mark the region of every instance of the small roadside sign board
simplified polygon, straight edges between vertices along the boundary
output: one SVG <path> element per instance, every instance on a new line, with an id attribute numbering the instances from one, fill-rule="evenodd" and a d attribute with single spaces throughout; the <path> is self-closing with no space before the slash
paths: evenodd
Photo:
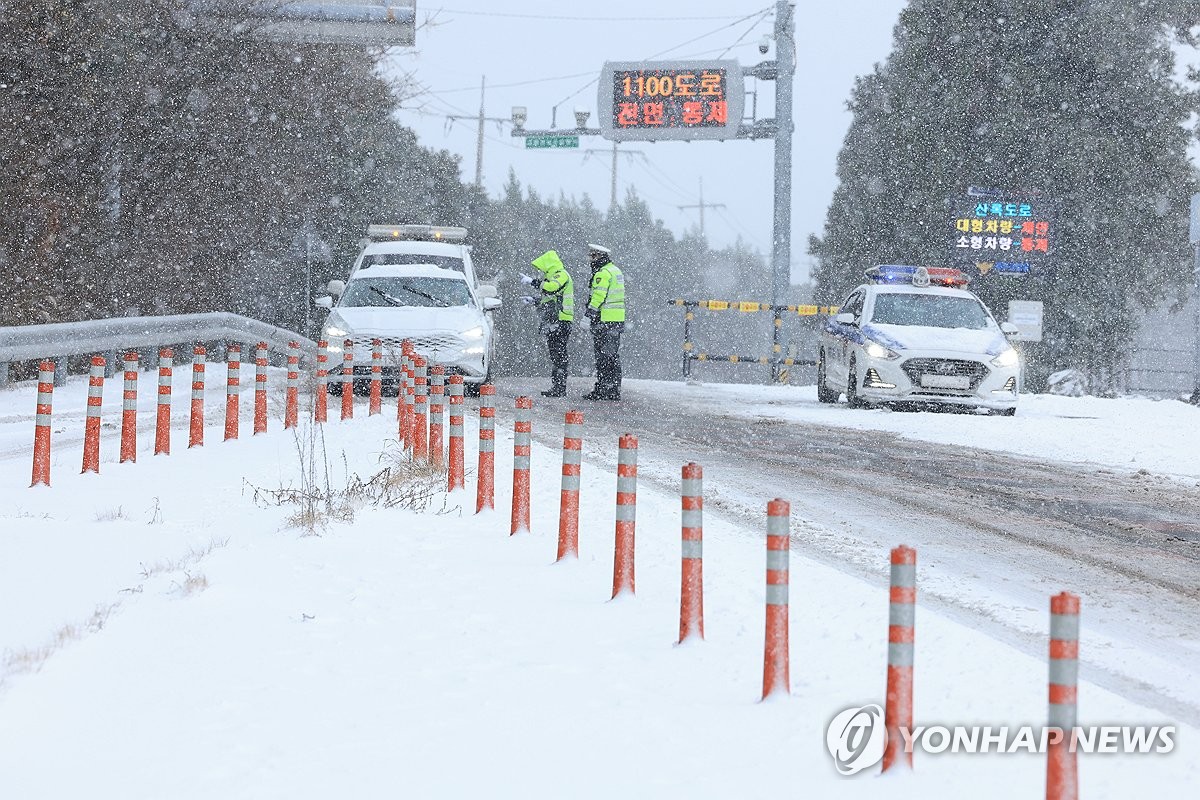
<path id="1" fill-rule="evenodd" d="M 1190 242 L 1194 245 L 1200 245 L 1200 194 L 1194 194 L 1191 199 L 1190 230 Z"/>
<path id="2" fill-rule="evenodd" d="M 1013 300 L 1009 302 L 1008 321 L 1017 326 L 1020 332 L 1010 338 L 1022 341 L 1039 342 L 1043 340 L 1043 303 L 1039 301 L 1027 301 Z"/>
<path id="3" fill-rule="evenodd" d="M 579 148 L 579 137 L 575 135 L 539 135 L 525 137 L 525 145 L 527 149 L 548 149 Z"/>

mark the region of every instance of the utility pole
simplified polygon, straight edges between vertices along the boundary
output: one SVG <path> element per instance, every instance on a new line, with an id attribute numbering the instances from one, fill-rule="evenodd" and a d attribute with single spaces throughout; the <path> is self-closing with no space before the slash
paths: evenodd
<path id="1" fill-rule="evenodd" d="M 639 150 L 620 149 L 620 142 L 613 141 L 611 156 L 612 156 L 611 179 L 610 211 L 618 206 L 618 155 L 625 155 L 631 158 L 638 157 L 645 157 L 643 152 Z M 593 148 L 583 150 L 585 159 L 595 154 L 605 153 L 606 151 Z"/>
<path id="2" fill-rule="evenodd" d="M 777 306 L 782 303 L 790 281 L 791 263 L 791 193 L 793 114 L 793 76 L 795 68 L 794 49 L 794 6 L 786 0 L 777 0 L 775 17 L 775 35 L 777 74 L 776 82 L 775 181 L 772 263 L 773 282 L 772 303 Z"/>
<path id="3" fill-rule="evenodd" d="M 699 209 L 699 230 L 702 240 L 705 236 L 705 208 L 726 208 L 725 204 L 719 203 L 705 203 L 703 192 L 703 177 L 701 176 L 699 180 L 699 204 L 681 205 L 677 207 L 681 210 Z"/>
<path id="4" fill-rule="evenodd" d="M 485 115 L 486 76 L 481 76 L 481 97 L 478 115 L 470 116 L 446 115 L 447 131 L 454 122 L 461 120 L 477 120 L 477 128 L 475 186 L 482 189 L 485 122 L 492 122 L 500 124 L 511 122 L 506 118 L 492 118 Z"/>

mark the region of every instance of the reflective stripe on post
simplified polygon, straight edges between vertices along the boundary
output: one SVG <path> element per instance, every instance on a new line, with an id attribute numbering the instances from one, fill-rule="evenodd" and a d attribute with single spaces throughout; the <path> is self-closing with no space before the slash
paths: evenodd
<path id="1" fill-rule="evenodd" d="M 613 599 L 623 592 L 635 594 L 635 544 L 638 441 L 636 435 L 626 434 L 619 437 L 615 523 L 615 539 L 613 585 Z"/>
<path id="2" fill-rule="evenodd" d="M 1077 692 L 1080 597 L 1067 592 L 1051 597 L 1049 659 L 1049 692 L 1046 800 L 1078 800 L 1077 764 L 1073 744 L 1077 719 Z"/>
<path id="3" fill-rule="evenodd" d="M 50 466 L 51 444 L 52 406 L 55 370 L 56 366 L 53 361 L 47 360 L 39 363 L 39 367 L 35 413 L 35 434 L 34 441 L 31 486 L 50 485 Z"/>
<path id="4" fill-rule="evenodd" d="M 530 530 L 530 466 L 532 415 L 532 400 L 528 397 L 517 397 L 515 406 L 512 510 L 510 535 Z"/>
<path id="5" fill-rule="evenodd" d="M 465 488 L 464 430 L 464 381 L 462 375 L 451 375 L 449 379 L 449 395 L 448 492 Z"/>
<path id="6" fill-rule="evenodd" d="M 204 406 L 205 384 L 206 348 L 202 346 L 195 346 L 193 350 L 192 378 L 189 429 L 189 448 L 203 446 L 204 438 Z"/>
<path id="7" fill-rule="evenodd" d="M 299 367 L 299 342 L 290 340 L 287 361 L 287 378 L 284 425 L 285 429 L 295 428 L 298 424 Z"/>
<path id="8" fill-rule="evenodd" d="M 81 473 L 99 473 L 99 450 L 102 402 L 105 368 L 105 358 L 95 355 L 91 360 L 89 375 L 85 425 L 85 435 Z"/>
<path id="9" fill-rule="evenodd" d="M 328 412 L 328 340 L 319 340 L 316 361 L 316 393 L 314 397 L 314 423 L 327 423 Z"/>
<path id="10" fill-rule="evenodd" d="M 156 430 L 154 450 L 154 455 L 170 453 L 170 433 L 171 425 L 173 366 L 173 351 L 169 349 L 161 349 L 159 353 L 158 386 L 156 418 Z"/>
<path id="11" fill-rule="evenodd" d="M 353 340 L 347 339 L 343 342 L 344 349 L 341 380 L 342 392 L 341 399 L 341 417 L 343 421 L 353 418 L 354 406 L 354 369 Z"/>
<path id="12" fill-rule="evenodd" d="M 256 344 L 255 357 L 255 386 L 253 431 L 254 435 L 267 432 L 268 421 L 267 416 L 267 381 L 268 345 L 264 341 Z"/>
<path id="13" fill-rule="evenodd" d="M 238 439 L 239 433 L 240 372 L 241 352 L 240 344 L 230 344 L 227 349 L 227 389 L 225 427 L 224 437 L 226 441 Z"/>
<path id="14" fill-rule="evenodd" d="M 489 509 L 494 509 L 495 419 L 495 399 L 496 389 L 494 385 L 485 384 L 480 387 L 479 398 L 479 429 L 477 483 L 477 500 L 476 513 Z"/>
<path id="15" fill-rule="evenodd" d="M 558 547 L 556 561 L 560 561 L 567 557 L 578 558 L 579 501 L 581 465 L 583 413 L 573 410 L 565 413 L 560 502 Z"/>
<path id="16" fill-rule="evenodd" d="M 137 385 L 139 366 L 139 355 L 135 352 L 127 352 L 123 358 L 123 387 L 121 437 L 119 463 L 136 462 L 137 412 Z"/>
<path id="17" fill-rule="evenodd" d="M 444 436 L 444 418 L 445 368 L 441 365 L 435 365 L 430 370 L 429 435 L 429 450 L 431 463 L 436 467 L 441 468 L 444 464 L 443 440 Z"/>
<path id="18" fill-rule="evenodd" d="M 912 730 L 913 667 L 914 661 L 916 582 L 916 550 L 902 545 L 891 550 L 890 566 L 888 653 L 885 710 L 885 726 L 888 738 L 882 764 L 883 772 L 901 763 L 912 768 L 912 750 L 906 752 L 900 729 Z"/>
<path id="19" fill-rule="evenodd" d="M 703 474 L 701 465 L 690 463 L 682 467 L 681 500 L 682 513 L 681 524 L 682 541 L 681 548 L 682 558 L 679 642 L 683 642 L 692 636 L 704 638 L 703 601 L 702 535 L 703 527 Z"/>
<path id="20" fill-rule="evenodd" d="M 368 416 L 380 415 L 382 411 L 382 340 L 375 337 L 372 341 L 371 364 L 371 374 L 369 392 L 369 401 Z"/>
<path id="21" fill-rule="evenodd" d="M 789 527 L 790 505 L 786 500 L 774 499 L 768 503 L 767 536 L 766 605 L 766 623 L 764 657 L 763 700 L 774 693 L 790 694 L 788 631 L 789 546 Z"/>
<path id="22" fill-rule="evenodd" d="M 418 461 L 427 462 L 429 455 L 428 430 L 428 366 L 426 361 L 423 357 L 415 356 L 413 360 L 414 368 L 414 410 L 412 426 L 413 458 Z"/>
<path id="23" fill-rule="evenodd" d="M 407 397 L 406 393 L 407 383 L 407 361 L 408 339 L 401 342 L 401 351 L 399 359 L 397 381 L 397 436 L 402 448 L 407 448 Z"/>
<path id="24" fill-rule="evenodd" d="M 416 412 L 416 383 L 415 379 L 416 373 L 415 354 L 410 345 L 405 355 L 403 368 L 405 381 L 404 394 L 405 398 L 403 430 L 405 447 L 411 452 L 414 448 L 415 442 Z"/>

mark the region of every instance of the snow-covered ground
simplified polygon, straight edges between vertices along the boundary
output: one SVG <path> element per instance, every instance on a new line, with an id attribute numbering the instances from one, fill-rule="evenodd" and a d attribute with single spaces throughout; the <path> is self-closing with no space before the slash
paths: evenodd
<path id="1" fill-rule="evenodd" d="M 1187 480 L 1200 480 L 1200 409 L 1179 401 L 1132 397 L 1109 399 L 1090 397 L 1074 398 L 1049 395 L 1022 395 L 1016 418 L 970 414 L 894 412 L 886 409 L 851 410 L 843 403 L 831 406 L 817 403 L 815 386 L 781 387 L 713 383 L 679 388 L 673 396 L 704 406 L 723 409 L 724 413 L 830 426 L 885 431 L 916 440 L 1010 453 L 1044 460 L 1093 465 L 1134 472 L 1141 470 Z"/>
<path id="2" fill-rule="evenodd" d="M 0 798 L 524 797 L 837 797 L 1008 798 L 1044 796 L 1044 759 L 1034 755 L 917 755 L 916 773 L 904 781 L 839 778 L 825 749 L 826 723 L 846 706 L 882 701 L 887 627 L 886 552 L 880 551 L 878 579 L 866 582 L 791 552 L 791 697 L 761 704 L 764 560 L 762 535 L 711 515 L 705 529 L 706 641 L 678 647 L 679 499 L 644 485 L 638 497 L 637 597 L 611 602 L 614 474 L 588 463 L 583 466 L 580 562 L 554 565 L 560 454 L 534 445 L 533 533 L 508 537 L 512 432 L 497 432 L 497 512 L 473 516 L 473 491 L 435 499 L 427 512 L 362 508 L 351 523 L 333 523 L 318 537 L 286 527 L 287 509 L 254 502 L 253 489 L 296 485 L 302 467 L 293 434 L 280 431 L 277 396 L 270 434 L 249 437 L 249 397 L 243 400 L 242 441 L 221 443 L 217 391 L 211 395 L 207 447 L 184 450 L 185 416 L 178 415 L 174 455 L 150 457 L 148 396 L 139 464 L 116 465 L 116 428 L 106 430 L 100 475 L 79 475 L 83 383 L 58 391 L 53 488 L 28 489 L 32 386 L 0 391 L 0 694 Z M 920 724 L 1040 724 L 1046 713 L 1046 664 L 932 610 L 918 610 L 915 717 Z M 1019 449 L 1023 437 L 1056 435 L 1063 457 L 1107 461 L 1122 413 L 1100 414 L 1099 407 L 1139 409 L 1141 401 L 1078 401 L 1032 398 L 1016 419 L 981 419 L 769 405 L 812 390 L 756 390 L 769 413 L 855 418 L 849 424 L 909 426 L 904 435 L 970 437 L 955 426 Z M 1184 728 L 1171 755 L 1079 757 L 1083 797 L 1126 799 L 1200 784 L 1196 730 Z M 394 407 L 371 419 L 360 401 L 357 420 L 323 426 L 333 482 L 376 471 L 394 433 Z M 1081 724 L 1167 724 L 1160 715 L 1083 681 L 1079 698 Z M 1055 429 L 1087 415 L 1100 417 L 1074 450 Z M 745 390 L 703 386 L 697 393 L 732 399 Z M 105 419 L 114 420 L 120 396 L 110 381 Z M 468 465 L 473 465 L 475 424 L 468 414 Z M 1151 406 L 1193 415 L 1180 403 Z M 186 408 L 181 380 L 175 407 Z M 1088 648 L 1086 608 L 1081 648 Z"/>

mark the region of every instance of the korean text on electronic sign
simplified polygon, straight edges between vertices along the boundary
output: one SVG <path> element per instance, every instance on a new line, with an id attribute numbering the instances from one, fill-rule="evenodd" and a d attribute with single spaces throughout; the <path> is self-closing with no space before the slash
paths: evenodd
<path id="1" fill-rule="evenodd" d="M 965 263 L 974 264 L 982 270 L 1018 275 L 1031 273 L 1052 254 L 1053 220 L 1045 204 L 1012 199 L 969 197 L 959 203 L 952 223 L 951 242 L 952 260 L 959 265 Z"/>
<path id="2" fill-rule="evenodd" d="M 740 67 L 735 62 L 719 61 L 715 62 L 657 62 L 606 64 L 602 77 L 599 102 L 601 132 L 610 139 L 727 139 L 737 137 L 744 106 L 744 83 Z"/>

